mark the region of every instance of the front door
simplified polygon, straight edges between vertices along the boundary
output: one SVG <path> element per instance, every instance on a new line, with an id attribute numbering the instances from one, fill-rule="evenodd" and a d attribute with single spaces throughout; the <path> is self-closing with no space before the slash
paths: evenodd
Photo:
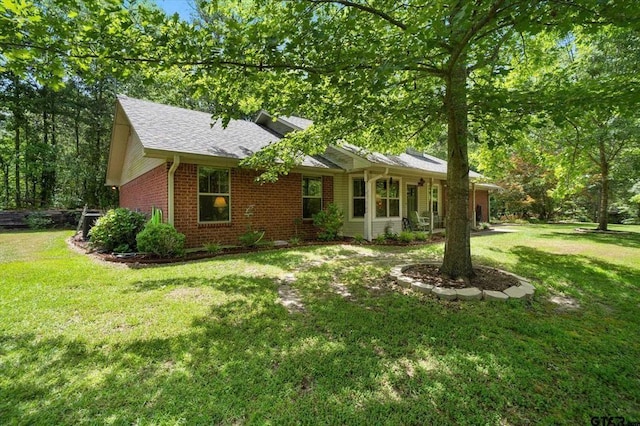
<path id="1" fill-rule="evenodd" d="M 407 211 L 406 213 L 408 218 L 412 221 L 414 221 L 415 212 L 418 210 L 418 189 L 417 185 L 407 185 L 407 191 L 406 195 L 407 203 Z"/>

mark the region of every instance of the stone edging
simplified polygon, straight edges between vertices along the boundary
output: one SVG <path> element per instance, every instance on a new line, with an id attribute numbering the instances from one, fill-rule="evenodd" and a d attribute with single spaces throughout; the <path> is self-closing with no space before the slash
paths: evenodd
<path id="1" fill-rule="evenodd" d="M 461 289 L 453 289 L 434 286 L 408 276 L 403 273 L 407 268 L 420 264 L 435 265 L 440 265 L 440 262 L 423 262 L 416 264 L 411 264 L 396 266 L 390 271 L 390 276 L 396 280 L 400 286 L 427 294 L 432 293 L 440 299 L 447 300 L 477 300 L 506 301 L 510 299 L 520 300 L 521 299 L 531 299 L 535 291 L 535 287 L 528 280 L 524 278 L 509 272 L 494 268 L 492 268 L 515 278 L 519 281 L 519 285 L 510 287 L 503 291 L 481 290 L 475 287 L 469 287 Z"/>

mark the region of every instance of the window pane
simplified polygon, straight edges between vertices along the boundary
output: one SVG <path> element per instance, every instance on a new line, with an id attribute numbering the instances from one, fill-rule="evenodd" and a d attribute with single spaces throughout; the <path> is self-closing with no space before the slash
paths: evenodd
<path id="1" fill-rule="evenodd" d="M 353 180 L 353 196 L 356 197 L 364 197 L 365 195 L 365 186 L 364 179 L 359 178 Z"/>
<path id="2" fill-rule="evenodd" d="M 400 215 L 400 204 L 399 199 L 390 199 L 389 202 L 389 216 L 392 217 L 399 217 Z"/>
<path id="3" fill-rule="evenodd" d="M 376 198 L 376 217 L 386 217 L 387 215 L 387 200 L 383 198 Z"/>
<path id="4" fill-rule="evenodd" d="M 199 221 L 203 222 L 214 221 L 214 206 L 213 208 L 214 197 L 207 195 L 199 195 Z"/>
<path id="5" fill-rule="evenodd" d="M 312 218 L 314 214 L 320 212 L 322 203 L 320 198 L 303 198 L 303 218 Z"/>
<path id="6" fill-rule="evenodd" d="M 383 197 L 381 198 L 387 197 L 387 181 L 385 180 L 379 180 L 377 181 L 376 182 L 376 193 L 377 197 Z"/>
<path id="7" fill-rule="evenodd" d="M 228 172 L 225 170 L 216 170 L 211 173 L 211 191 L 217 193 L 229 193 L 228 176 Z"/>
<path id="8" fill-rule="evenodd" d="M 365 211 L 365 201 L 363 198 L 353 199 L 353 217 L 364 217 Z"/>
<path id="9" fill-rule="evenodd" d="M 198 168 L 199 174 L 199 192 L 203 193 L 207 193 L 211 192 L 209 189 L 209 174 L 207 168 L 200 167 Z"/>
<path id="10" fill-rule="evenodd" d="M 303 196 L 322 197 L 322 183 L 321 178 L 303 178 Z"/>
<path id="11" fill-rule="evenodd" d="M 395 180 L 393 180 L 391 184 L 389 186 L 389 195 L 387 195 L 391 198 L 399 198 L 400 190 L 400 188 L 399 181 Z"/>
<path id="12" fill-rule="evenodd" d="M 224 202 L 217 207 L 215 205 L 215 201 L 218 196 L 206 195 L 199 195 L 199 222 L 208 222 L 229 221 L 230 213 L 230 200 L 228 196 L 223 196 Z"/>
<path id="13" fill-rule="evenodd" d="M 229 174 L 228 170 L 222 170 L 205 167 L 199 167 L 199 179 L 198 188 L 200 193 L 223 193 L 221 194 L 229 193 Z"/>

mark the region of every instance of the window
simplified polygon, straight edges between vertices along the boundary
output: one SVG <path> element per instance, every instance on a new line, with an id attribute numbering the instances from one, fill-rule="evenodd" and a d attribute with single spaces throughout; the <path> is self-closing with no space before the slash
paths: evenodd
<path id="1" fill-rule="evenodd" d="M 352 213 L 354 218 L 363 218 L 365 214 L 365 182 L 363 178 L 354 178 L 352 182 Z"/>
<path id="2" fill-rule="evenodd" d="M 200 166 L 198 170 L 198 222 L 228 222 L 230 219 L 230 185 L 229 170 Z"/>
<path id="3" fill-rule="evenodd" d="M 314 214 L 320 212 L 322 208 L 322 177 L 303 177 L 302 182 L 303 219 L 308 219 L 312 218 Z"/>
<path id="4" fill-rule="evenodd" d="M 432 210 L 434 214 L 438 214 L 439 212 L 439 207 L 438 203 L 439 199 L 439 186 L 434 185 L 431 190 L 432 191 L 431 196 Z"/>
<path id="5" fill-rule="evenodd" d="M 400 217 L 400 185 L 399 181 L 392 178 L 380 179 L 376 181 L 376 217 Z"/>

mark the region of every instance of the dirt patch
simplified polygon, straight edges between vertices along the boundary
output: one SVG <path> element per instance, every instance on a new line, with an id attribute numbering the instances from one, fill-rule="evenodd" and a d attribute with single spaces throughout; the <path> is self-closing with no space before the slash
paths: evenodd
<path id="1" fill-rule="evenodd" d="M 442 275 L 439 270 L 439 266 L 435 265 L 421 264 L 410 266 L 402 272 L 404 275 L 438 287 L 457 289 L 472 287 L 476 287 L 481 290 L 486 290 L 503 291 L 510 287 L 519 285 L 520 283 L 518 279 L 511 275 L 491 268 L 473 268 L 476 276 L 469 280 L 453 280 Z"/>
<path id="2" fill-rule="evenodd" d="M 554 296 L 549 299 L 553 304 L 557 305 L 556 312 L 570 312 L 579 310 L 581 307 L 579 302 L 575 299 L 571 297 L 563 296 Z"/>

